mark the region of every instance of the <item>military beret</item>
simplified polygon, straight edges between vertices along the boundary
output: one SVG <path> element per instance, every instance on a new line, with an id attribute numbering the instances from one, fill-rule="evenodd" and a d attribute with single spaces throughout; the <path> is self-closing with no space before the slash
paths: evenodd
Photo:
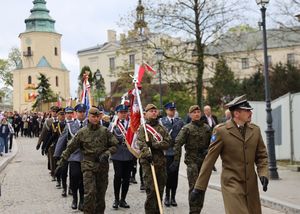
<path id="1" fill-rule="evenodd" d="M 189 112 L 190 113 L 191 113 L 196 110 L 201 110 L 199 106 L 197 105 L 192 105 L 191 107 L 190 105 Z"/>
<path id="2" fill-rule="evenodd" d="M 152 109 L 157 109 L 157 107 L 153 104 L 147 104 L 147 106 L 145 108 L 145 112 L 146 112 Z"/>
<path id="3" fill-rule="evenodd" d="M 80 104 L 76 105 L 74 109 L 76 110 L 74 111 L 81 112 L 85 112 L 87 108 L 88 107 L 84 104 Z"/>
<path id="4" fill-rule="evenodd" d="M 176 104 L 174 102 L 170 102 L 164 105 L 165 109 L 176 109 Z"/>
<path id="5" fill-rule="evenodd" d="M 74 110 L 71 106 L 67 106 L 65 109 L 65 113 L 70 113 L 74 112 Z"/>
<path id="6" fill-rule="evenodd" d="M 251 110 L 253 109 L 248 102 L 246 98 L 246 95 L 242 95 L 242 96 L 237 97 L 230 102 L 225 105 L 225 107 L 228 107 L 230 111 L 232 111 L 236 109 L 240 109 Z"/>
<path id="7" fill-rule="evenodd" d="M 56 112 L 60 109 L 59 108 L 58 106 L 51 106 L 50 109 L 51 111 Z"/>
<path id="8" fill-rule="evenodd" d="M 115 109 L 116 112 L 124 111 L 128 111 L 128 106 L 121 104 L 122 105 L 118 105 Z"/>
<path id="9" fill-rule="evenodd" d="M 99 115 L 100 113 L 99 109 L 95 107 L 91 107 L 88 112 L 90 114 L 95 115 Z"/>

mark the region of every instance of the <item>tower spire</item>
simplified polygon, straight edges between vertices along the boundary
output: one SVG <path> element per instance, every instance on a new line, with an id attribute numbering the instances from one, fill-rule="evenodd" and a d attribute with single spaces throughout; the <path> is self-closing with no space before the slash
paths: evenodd
<path id="1" fill-rule="evenodd" d="M 55 32 L 54 23 L 55 25 L 55 20 L 51 18 L 50 14 L 49 16 L 49 11 L 46 7 L 46 1 L 44 0 L 34 0 L 33 2 L 34 6 L 33 9 L 30 10 L 31 14 L 29 17 L 30 18 L 25 19 L 26 27 L 26 32 L 36 31 L 51 32 Z"/>
<path id="2" fill-rule="evenodd" d="M 139 32 L 141 35 L 143 31 L 147 26 L 147 22 L 145 22 L 145 17 L 144 10 L 145 10 L 141 0 L 139 0 L 138 3 L 138 5 L 136 9 L 136 23 L 135 21 L 134 26 L 135 30 L 139 30 Z"/>

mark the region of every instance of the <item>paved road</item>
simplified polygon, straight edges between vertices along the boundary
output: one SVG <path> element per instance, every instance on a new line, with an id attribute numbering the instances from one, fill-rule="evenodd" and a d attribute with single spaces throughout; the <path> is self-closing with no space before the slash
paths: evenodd
<path id="1" fill-rule="evenodd" d="M 69 196 L 63 199 L 60 195 L 62 191 L 55 188 L 55 182 L 52 182 L 46 167 L 46 156 L 41 156 L 40 151 L 35 150 L 37 138 L 19 138 L 18 142 L 19 152 L 13 160 L 0 175 L 0 181 L 2 185 L 2 194 L 0 197 L 0 213 L 3 214 L 47 214 L 53 213 L 57 214 L 68 213 L 82 213 L 78 211 L 72 211 L 70 207 L 72 198 Z M 129 209 L 120 209 L 116 211 L 111 208 L 113 200 L 113 190 L 112 183 L 113 173 L 112 166 L 110 166 L 110 180 L 106 198 L 106 213 L 111 214 L 119 214 L 128 213 L 137 214 L 144 213 L 143 207 L 145 198 L 145 193 L 139 190 L 139 184 L 130 185 L 127 201 L 131 208 Z M 177 196 L 178 208 L 165 208 L 165 214 L 181 214 L 188 213 L 187 192 L 188 187 L 185 175 L 185 167 L 182 163 L 179 181 L 179 186 Z M 219 191 L 209 189 L 206 194 L 205 208 L 202 213 L 206 214 L 210 213 L 224 213 L 222 197 Z M 280 212 L 263 207 L 263 213 L 268 214 L 276 214 Z"/>

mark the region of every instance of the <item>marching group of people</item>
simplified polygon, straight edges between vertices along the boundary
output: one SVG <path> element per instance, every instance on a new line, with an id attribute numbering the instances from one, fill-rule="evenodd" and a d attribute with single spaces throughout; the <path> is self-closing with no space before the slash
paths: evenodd
<path id="1" fill-rule="evenodd" d="M 219 124 L 217 118 L 212 115 L 210 106 L 205 106 L 202 113 L 198 105 L 191 106 L 188 111 L 190 122 L 183 121 L 176 113 L 176 105 L 173 101 L 164 105 L 166 116 L 162 117 L 157 107 L 153 104 L 146 105 L 143 113 L 146 123 L 141 125 L 133 142 L 138 152 L 133 152 L 126 138 L 126 133 L 130 127 L 129 106 L 122 104 L 115 107 L 116 114 L 113 120 L 108 119 L 101 108 L 91 107 L 86 115 L 87 106 L 79 104 L 74 107 L 67 107 L 63 109 L 55 106 L 51 107 L 51 114 L 44 122 L 36 148 L 41 150 L 42 155 L 47 155 L 50 174 L 57 187 L 62 187 L 62 197 L 66 197 L 69 193 L 74 198 L 70 207 L 89 213 L 105 213 L 105 196 L 108 184 L 108 173 L 110 160 L 112 162 L 114 173 L 113 183 L 114 193 L 113 209 L 121 207 L 126 209 L 130 208 L 126 198 L 131 183 L 137 183 L 135 178 L 138 162 L 140 171 L 140 189 L 146 191 L 146 200 L 144 206 L 144 212 L 148 214 L 160 213 L 160 204 L 158 197 L 158 192 L 165 207 L 177 206 L 176 197 L 178 182 L 178 175 L 183 145 L 185 147 L 184 162 L 187 168 L 187 176 L 189 188 L 186 193 L 189 204 L 189 213 L 200 213 L 203 206 L 205 193 L 212 170 L 217 170 L 213 167 L 219 154 L 223 162 L 222 167 L 222 190 L 226 213 L 261 213 L 258 190 L 254 165 L 257 165 L 257 173 L 266 191 L 268 183 L 267 153 L 258 127 L 251 123 L 251 107 L 244 96 L 240 96 L 228 104 L 230 113 L 226 122 Z"/>

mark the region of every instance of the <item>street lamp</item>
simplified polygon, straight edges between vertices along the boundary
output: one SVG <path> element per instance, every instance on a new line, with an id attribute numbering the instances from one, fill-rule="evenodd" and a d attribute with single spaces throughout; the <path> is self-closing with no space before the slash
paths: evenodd
<path id="1" fill-rule="evenodd" d="M 95 84 L 97 92 L 97 95 L 100 95 L 98 93 L 100 89 L 100 83 L 101 85 L 100 81 L 102 77 L 101 73 L 99 69 L 98 68 L 94 74 L 94 76 L 96 79 L 97 80 Z M 100 96 L 98 99 L 98 105 L 100 101 Z"/>
<path id="2" fill-rule="evenodd" d="M 158 66 L 159 78 L 159 86 L 160 102 L 160 110 L 161 112 L 159 113 L 162 113 L 162 89 L 161 80 L 162 82 L 161 73 L 161 63 L 164 56 L 164 52 L 161 48 L 157 48 L 155 54 L 157 58 L 158 62 Z"/>
<path id="3" fill-rule="evenodd" d="M 269 0 L 256 0 L 257 5 L 261 7 L 262 20 L 261 25 L 263 29 L 263 40 L 264 62 L 264 70 L 265 88 L 265 92 L 266 110 L 267 116 L 266 120 L 267 124 L 267 128 L 265 132 L 266 134 L 267 145 L 268 149 L 269 169 L 270 175 L 270 179 L 279 179 L 276 163 L 275 147 L 274 138 L 274 130 L 272 127 L 272 114 L 270 94 L 269 76 L 268 63 L 267 46 L 266 25 L 266 7 L 265 7 L 269 2 Z"/>

